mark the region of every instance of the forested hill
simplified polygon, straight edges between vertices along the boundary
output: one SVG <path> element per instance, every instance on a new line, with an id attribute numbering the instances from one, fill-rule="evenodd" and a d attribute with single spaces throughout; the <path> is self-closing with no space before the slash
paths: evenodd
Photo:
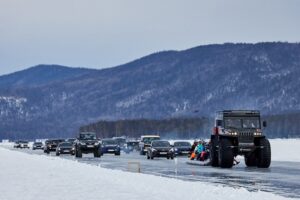
<path id="1" fill-rule="evenodd" d="M 168 51 L 156 53 L 117 67 L 100 70 L 77 69 L 58 66 L 48 66 L 42 65 L 20 72 L 0 77 L 0 138 L 7 137 L 48 137 L 67 136 L 78 132 L 79 127 L 102 120 L 137 119 L 156 119 L 194 117 L 213 117 L 216 110 L 229 109 L 258 109 L 265 115 L 274 115 L 283 116 L 290 113 L 298 113 L 300 109 L 300 43 L 273 43 L 205 45 L 182 51 Z M 285 126 L 281 135 L 289 135 Z"/>

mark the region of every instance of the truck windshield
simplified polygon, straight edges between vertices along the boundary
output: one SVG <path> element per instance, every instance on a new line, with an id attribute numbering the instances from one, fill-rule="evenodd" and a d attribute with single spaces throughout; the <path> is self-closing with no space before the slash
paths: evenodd
<path id="1" fill-rule="evenodd" d="M 255 128 L 255 129 L 260 128 L 260 121 L 259 117 L 245 117 L 241 118 L 237 117 L 227 117 L 229 118 L 225 118 L 224 121 L 225 128 L 241 129 L 242 128 L 250 129 Z"/>

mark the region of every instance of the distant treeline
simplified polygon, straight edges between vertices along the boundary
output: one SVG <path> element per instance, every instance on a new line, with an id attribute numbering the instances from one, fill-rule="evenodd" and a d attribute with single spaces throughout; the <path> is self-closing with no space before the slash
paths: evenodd
<path id="1" fill-rule="evenodd" d="M 97 133 L 100 138 L 106 138 L 110 137 L 117 136 L 140 137 L 140 135 L 149 134 L 158 134 L 165 138 L 178 138 L 182 139 L 205 138 L 209 138 L 213 127 L 214 122 L 212 118 L 207 118 L 204 117 L 200 118 L 175 118 L 158 120 L 144 119 L 127 120 L 107 121 L 101 121 L 80 128 L 80 131 L 92 131 Z M 280 115 L 268 116 L 263 117 L 263 120 L 267 120 L 268 126 L 264 131 L 268 138 L 300 138 L 300 113 L 296 113 L 294 114 L 284 114 Z"/>
<path id="2" fill-rule="evenodd" d="M 267 127 L 265 130 L 266 135 L 271 138 L 300 138 L 300 113 L 288 113 L 290 114 L 272 115 L 264 117 L 262 118 L 268 122 Z"/>
<path id="3" fill-rule="evenodd" d="M 73 129 L 69 130 L 57 121 L 56 123 L 49 123 L 46 121 L 37 123 L 41 126 L 37 128 L 31 126 L 25 122 L 20 122 L 15 126 L 18 127 L 23 126 L 23 131 L 4 127 L 0 132 L 0 140 L 5 139 L 15 140 L 20 139 L 29 139 L 29 140 L 45 138 L 58 138 L 77 137 L 78 131 L 95 131 L 100 138 L 106 138 L 116 136 L 141 137 L 139 135 L 150 134 L 158 134 L 167 139 L 179 138 L 182 139 L 209 138 L 214 124 L 213 118 L 203 117 L 197 117 L 195 118 L 174 118 L 157 120 L 159 119 L 137 119 L 127 120 L 105 121 L 105 120 L 83 126 L 79 130 L 75 124 L 73 125 Z M 300 113 L 291 113 L 289 114 L 285 114 L 269 116 L 264 116 L 263 120 L 267 120 L 268 126 L 264 131 L 268 138 L 300 138 Z"/>
<path id="4" fill-rule="evenodd" d="M 125 120 L 111 121 L 101 121 L 97 123 L 91 124 L 80 128 L 80 131 L 92 131 L 97 133 L 100 138 L 106 138 L 116 136 L 126 136 L 136 138 L 146 134 L 158 134 L 165 138 L 180 138 L 184 139 L 197 138 L 208 138 L 209 134 L 212 127 L 211 122 L 213 121 L 208 118 L 173 118 L 171 119 L 154 120 L 148 119 Z"/>

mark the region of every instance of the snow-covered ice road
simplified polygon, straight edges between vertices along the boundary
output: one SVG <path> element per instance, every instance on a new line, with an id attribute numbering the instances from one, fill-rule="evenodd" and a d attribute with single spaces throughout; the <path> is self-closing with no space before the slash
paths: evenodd
<path id="1" fill-rule="evenodd" d="M 99 166 L 106 168 L 127 171 L 129 163 L 132 162 L 139 163 L 140 167 L 141 173 L 150 174 L 167 177 L 177 178 L 183 180 L 207 182 L 218 185 L 229 186 L 237 188 L 245 188 L 250 191 L 264 191 L 287 197 L 300 198 L 300 162 L 272 161 L 272 166 L 268 169 L 246 168 L 243 161 L 238 165 L 230 169 L 213 168 L 209 166 L 188 165 L 186 162 L 189 160 L 185 157 L 179 157 L 174 160 L 168 160 L 164 158 L 156 158 L 153 160 L 147 160 L 145 156 L 141 156 L 136 152 L 134 152 L 130 154 L 123 153 L 119 156 L 109 155 L 105 155 L 97 159 L 93 158 L 91 154 L 87 155 L 80 159 L 76 159 L 72 156 L 67 155 L 59 156 L 62 158 Z M 28 153 L 29 154 L 45 154 L 39 150 L 34 151 L 32 150 L 15 150 Z M 49 155 L 55 157 L 54 152 Z"/>

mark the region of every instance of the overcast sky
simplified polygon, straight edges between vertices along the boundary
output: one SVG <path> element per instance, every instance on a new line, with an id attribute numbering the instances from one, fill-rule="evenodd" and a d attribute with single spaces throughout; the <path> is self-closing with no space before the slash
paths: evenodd
<path id="1" fill-rule="evenodd" d="M 181 50 L 200 45 L 214 43 L 237 42 L 283 41 L 300 42 L 300 0 L 206 0 L 89 0 L 0 0 L 0 75 L 23 69 L 39 64 L 58 64 L 77 67 L 104 68 L 119 65 L 154 52 L 165 50 Z"/>

